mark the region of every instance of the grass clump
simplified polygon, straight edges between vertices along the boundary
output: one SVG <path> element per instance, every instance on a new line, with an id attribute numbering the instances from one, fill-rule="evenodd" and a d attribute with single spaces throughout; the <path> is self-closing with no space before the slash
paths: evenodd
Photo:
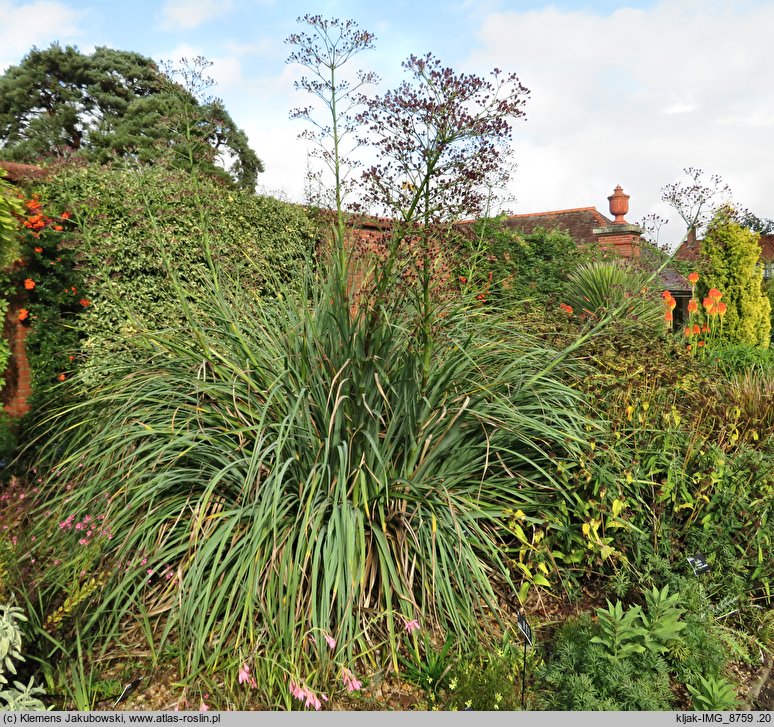
<path id="1" fill-rule="evenodd" d="M 79 600 L 77 621 L 83 637 L 104 644 L 141 613 L 152 622 L 153 640 L 173 636 L 187 672 L 230 668 L 244 658 L 273 659 L 289 679 L 324 680 L 341 667 L 326 659 L 325 634 L 337 639 L 341 664 L 363 657 L 396 661 L 400 635 L 417 623 L 474 643 L 486 620 L 499 615 L 498 591 L 513 588 L 511 566 L 502 546 L 510 538 L 504 514 L 517 507 L 536 516 L 569 497 L 550 475 L 552 459 L 583 439 L 578 394 L 562 382 L 557 352 L 459 300 L 441 309 L 417 311 L 411 300 L 388 306 L 353 300 L 346 293 L 346 268 L 334 260 L 327 278 L 310 287 L 307 297 L 280 302 L 260 298 L 237 286 L 212 286 L 204 319 L 191 316 L 187 328 L 145 332 L 134 340 L 133 353 L 123 364 L 107 363 L 89 399 L 55 413 L 44 425 L 47 438 L 42 455 L 52 474 L 41 489 L 51 517 L 39 523 L 39 557 L 58 539 L 77 543 L 72 558 L 51 568 L 45 582 L 37 583 L 40 627 L 87 584 L 99 584 L 91 597 Z"/>

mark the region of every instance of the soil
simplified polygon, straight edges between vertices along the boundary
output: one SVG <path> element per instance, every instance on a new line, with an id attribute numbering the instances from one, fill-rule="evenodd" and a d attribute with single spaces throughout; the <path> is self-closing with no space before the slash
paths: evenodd
<path id="1" fill-rule="evenodd" d="M 752 710 L 759 711 L 774 711 L 774 662 L 770 656 L 766 663 L 758 676 L 757 680 L 753 683 L 748 694 L 747 704 L 745 706 Z"/>

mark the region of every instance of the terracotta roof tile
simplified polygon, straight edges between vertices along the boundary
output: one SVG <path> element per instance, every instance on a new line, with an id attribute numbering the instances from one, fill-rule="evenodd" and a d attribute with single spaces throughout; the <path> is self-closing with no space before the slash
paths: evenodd
<path id="1" fill-rule="evenodd" d="M 46 170 L 38 166 L 7 161 L 0 161 L 0 167 L 6 171 L 5 179 L 14 182 L 37 179 L 43 179 L 46 175 Z"/>
<path id="2" fill-rule="evenodd" d="M 687 240 L 680 245 L 675 254 L 675 259 L 685 261 L 696 261 L 699 259 L 701 240 Z M 774 235 L 760 235 L 761 255 L 761 259 L 765 261 L 774 261 Z"/>
<path id="3" fill-rule="evenodd" d="M 564 230 L 578 243 L 597 243 L 597 237 L 593 232 L 594 228 L 604 227 L 612 224 L 612 220 L 608 219 L 593 207 L 586 207 L 537 213 L 514 215 L 505 218 L 505 224 L 509 227 L 514 228 L 525 234 L 531 234 L 536 227 L 541 227 L 547 230 Z"/>
<path id="4" fill-rule="evenodd" d="M 761 259 L 767 262 L 774 262 L 774 234 L 767 235 L 761 235 L 760 239 L 761 249 Z"/>

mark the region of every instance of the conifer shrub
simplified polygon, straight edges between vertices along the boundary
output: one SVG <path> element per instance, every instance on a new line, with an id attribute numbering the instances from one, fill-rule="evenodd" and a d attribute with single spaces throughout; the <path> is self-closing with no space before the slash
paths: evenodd
<path id="1" fill-rule="evenodd" d="M 724 207 L 717 212 L 709 224 L 701 249 L 701 264 L 705 273 L 699 281 L 699 292 L 704 294 L 713 288 L 723 291 L 727 305 L 727 311 L 723 321 L 721 336 L 728 341 L 751 344 L 765 348 L 769 347 L 771 332 L 771 307 L 768 297 L 762 288 L 763 273 L 759 263 L 760 254 L 759 235 L 741 226 L 736 220 L 732 209 Z"/>

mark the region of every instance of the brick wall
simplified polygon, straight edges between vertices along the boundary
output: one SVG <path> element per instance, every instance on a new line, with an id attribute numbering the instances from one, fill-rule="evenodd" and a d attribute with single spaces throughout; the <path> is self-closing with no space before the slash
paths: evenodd
<path id="1" fill-rule="evenodd" d="M 4 324 L 4 336 L 11 349 L 11 356 L 8 368 L 4 374 L 5 384 L 3 391 L 3 407 L 5 412 L 12 417 L 21 417 L 29 411 L 29 405 L 28 401 L 31 394 L 31 373 L 26 353 L 25 341 L 29 330 L 28 326 L 18 321 L 19 309 L 14 306 L 9 306 Z"/>

